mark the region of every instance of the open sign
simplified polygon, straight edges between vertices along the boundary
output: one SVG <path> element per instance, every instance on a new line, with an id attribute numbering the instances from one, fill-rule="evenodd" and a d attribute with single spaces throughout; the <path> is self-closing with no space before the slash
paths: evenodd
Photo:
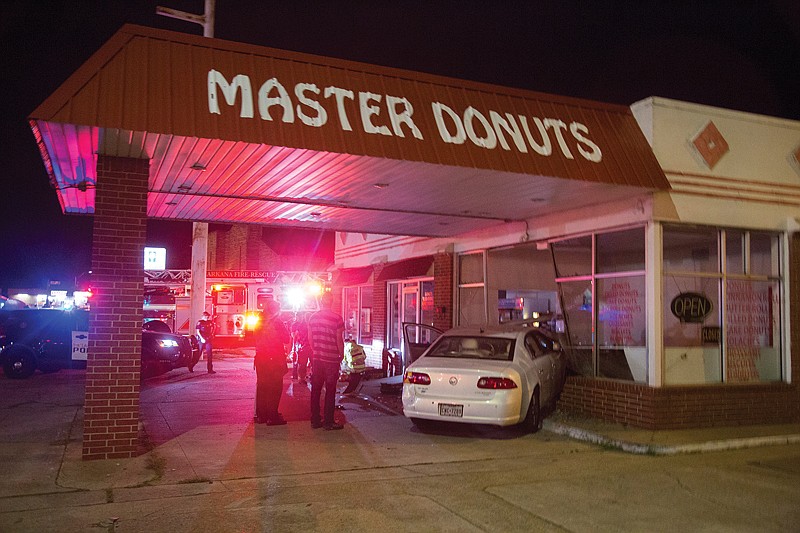
<path id="1" fill-rule="evenodd" d="M 686 293 L 681 293 L 672 300 L 670 307 L 672 314 L 682 322 L 695 323 L 702 323 L 705 319 L 713 310 L 713 304 L 707 297 L 698 293 L 688 292 Z"/>

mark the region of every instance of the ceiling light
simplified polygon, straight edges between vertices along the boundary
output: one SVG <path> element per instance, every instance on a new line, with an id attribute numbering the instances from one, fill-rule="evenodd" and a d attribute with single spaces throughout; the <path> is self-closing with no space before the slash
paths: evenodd
<path id="1" fill-rule="evenodd" d="M 193 170 L 201 171 L 201 172 L 206 170 L 206 166 L 199 162 L 196 162 L 189 168 Z"/>
<path id="2" fill-rule="evenodd" d="M 191 190 L 192 186 L 191 184 L 185 183 L 179 186 L 178 185 L 178 189 L 182 191 L 186 191 Z"/>
<path id="3" fill-rule="evenodd" d="M 378 189 L 384 189 L 390 186 L 389 185 L 388 183 L 376 183 L 372 186 Z"/>
<path id="4" fill-rule="evenodd" d="M 315 212 L 311 212 L 310 215 L 312 217 L 321 217 L 323 213 L 314 211 Z"/>

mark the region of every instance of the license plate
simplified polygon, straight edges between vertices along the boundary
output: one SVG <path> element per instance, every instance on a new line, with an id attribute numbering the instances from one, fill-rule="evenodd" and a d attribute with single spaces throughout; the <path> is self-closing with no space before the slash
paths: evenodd
<path id="1" fill-rule="evenodd" d="M 449 404 L 439 404 L 439 416 L 458 417 L 463 417 L 463 405 Z"/>

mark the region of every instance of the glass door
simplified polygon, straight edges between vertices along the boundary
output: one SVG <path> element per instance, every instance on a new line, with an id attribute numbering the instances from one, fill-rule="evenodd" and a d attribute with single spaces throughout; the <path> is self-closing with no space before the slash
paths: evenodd
<path id="1" fill-rule="evenodd" d="M 398 352 L 402 352 L 402 341 L 403 337 L 402 322 L 410 322 L 414 323 L 419 322 L 420 314 L 419 297 L 420 291 L 419 286 L 419 282 L 401 283 L 393 283 L 389 285 L 389 325 L 388 348 L 396 350 Z"/>
<path id="2" fill-rule="evenodd" d="M 400 325 L 399 338 L 403 339 L 403 332 L 402 323 L 418 323 L 420 318 L 419 307 L 419 283 L 415 283 L 411 284 L 404 284 L 402 290 L 401 323 Z M 403 372 L 410 363 L 410 356 L 404 342 L 403 345 L 403 354 L 402 358 L 403 364 Z"/>

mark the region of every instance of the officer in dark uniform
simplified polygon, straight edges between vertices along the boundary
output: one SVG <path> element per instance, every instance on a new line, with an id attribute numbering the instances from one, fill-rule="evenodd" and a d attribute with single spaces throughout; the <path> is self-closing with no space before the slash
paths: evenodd
<path id="1" fill-rule="evenodd" d="M 212 341 L 215 330 L 215 325 L 213 320 L 208 312 L 203 312 L 202 317 L 196 324 L 197 336 L 199 341 L 201 354 L 205 354 L 207 362 L 207 369 L 209 374 L 213 374 L 217 373 L 213 369 L 213 360 Z M 188 370 L 193 371 L 192 366 Z"/>

